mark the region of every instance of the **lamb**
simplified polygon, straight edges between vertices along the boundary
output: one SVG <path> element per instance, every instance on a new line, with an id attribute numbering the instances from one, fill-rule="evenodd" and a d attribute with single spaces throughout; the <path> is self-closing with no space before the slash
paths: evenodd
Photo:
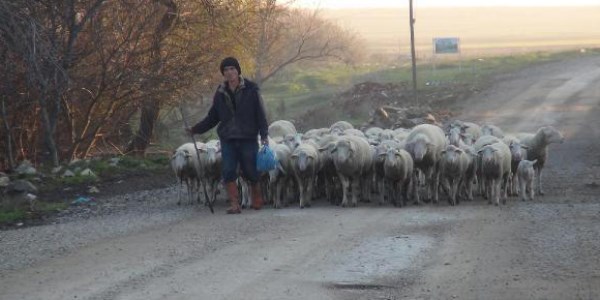
<path id="1" fill-rule="evenodd" d="M 292 169 L 297 183 L 300 194 L 300 208 L 309 207 L 311 206 L 311 200 L 313 192 L 315 178 L 320 168 L 319 153 L 317 147 L 312 143 L 302 143 L 292 152 L 290 160 Z"/>
<path id="2" fill-rule="evenodd" d="M 195 189 L 197 191 L 200 184 L 200 168 L 197 157 L 196 151 L 193 143 L 186 143 L 177 148 L 173 153 L 170 164 L 181 185 L 186 184 L 187 190 L 190 205 L 193 201 L 193 194 Z M 181 205 L 181 192 L 177 204 L 177 205 Z M 197 201 L 200 202 L 199 196 Z"/>
<path id="3" fill-rule="evenodd" d="M 365 184 L 363 181 L 368 178 L 370 173 L 373 159 L 370 146 L 366 140 L 362 138 L 354 136 L 341 136 L 331 151 L 334 164 L 336 168 L 338 176 L 342 184 L 343 197 L 341 205 L 344 207 L 349 206 L 349 193 L 352 192 L 352 199 L 350 205 L 356 206 L 358 200 L 360 187 Z"/>
<path id="4" fill-rule="evenodd" d="M 471 160 L 470 155 L 463 150 L 453 145 L 448 145 L 445 150 L 442 151 L 442 156 L 440 160 L 440 172 L 442 180 L 447 182 L 449 187 L 449 203 L 453 206 L 459 203 L 458 198 L 459 187 L 464 184 L 468 184 L 467 179 L 467 173 Z"/>
<path id="5" fill-rule="evenodd" d="M 511 153 L 511 169 L 512 177 L 510 181 L 509 188 L 508 190 L 510 195 L 517 195 L 518 189 L 516 172 L 519 164 L 522 159 L 527 159 L 527 151 L 528 147 L 521 144 L 521 143 L 515 136 L 509 135 L 504 135 L 503 142 L 508 145 Z"/>
<path id="6" fill-rule="evenodd" d="M 436 204 L 438 201 L 439 170 L 439 162 L 442 150 L 446 148 L 447 142 L 443 130 L 439 127 L 435 125 L 426 124 L 422 124 L 413 128 L 405 141 L 405 150 L 410 153 L 413 160 L 415 169 L 420 170 L 423 174 L 425 178 L 425 183 L 430 185 L 427 189 L 427 198 L 433 200 Z M 418 185 L 413 183 L 415 203 L 420 204 Z M 414 177 L 419 177 L 416 171 Z M 414 183 L 418 182 L 415 178 Z"/>
<path id="7" fill-rule="evenodd" d="M 502 196 L 503 204 L 506 204 L 506 189 L 510 174 L 510 167 L 511 157 L 509 147 L 501 142 L 483 146 L 477 153 L 482 157 L 480 158 L 481 166 L 480 165 L 482 180 L 485 187 L 485 193 L 490 204 L 494 201 L 495 205 L 499 205 L 500 193 L 502 190 Z"/>
<path id="8" fill-rule="evenodd" d="M 539 195 L 544 195 L 542 187 L 542 178 L 541 173 L 547 159 L 548 145 L 552 143 L 564 143 L 564 138 L 562 134 L 552 126 L 544 126 L 539 128 L 535 134 L 527 133 L 520 133 L 515 136 L 520 140 L 522 145 L 529 147 L 527 150 L 527 160 L 536 160 L 537 162 L 534 167 L 536 173 L 537 187 L 537 191 Z"/>
<path id="9" fill-rule="evenodd" d="M 388 189 L 389 193 L 389 198 L 395 207 L 398 203 L 402 206 L 406 206 L 408 199 L 408 190 L 412 181 L 413 173 L 413 161 L 411 155 L 403 149 L 391 147 L 387 149 L 387 152 L 383 166 L 386 183 L 390 185 Z M 399 203 L 398 199 L 401 193 L 404 201 L 400 202 Z"/>
<path id="10" fill-rule="evenodd" d="M 534 200 L 534 194 L 533 183 L 535 175 L 534 164 L 538 161 L 536 160 L 531 161 L 527 160 L 521 160 L 519 164 L 517 169 L 516 176 L 518 178 L 519 186 L 519 191 L 520 197 L 522 201 L 527 201 L 527 192 L 529 192 L 529 196 L 530 200 Z"/>

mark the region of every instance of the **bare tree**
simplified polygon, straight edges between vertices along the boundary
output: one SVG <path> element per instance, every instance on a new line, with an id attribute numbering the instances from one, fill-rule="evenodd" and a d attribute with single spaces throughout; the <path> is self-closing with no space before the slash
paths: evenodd
<path id="1" fill-rule="evenodd" d="M 284 68 L 297 62 L 315 60 L 336 60 L 348 63 L 356 57 L 356 49 L 360 48 L 360 42 L 355 34 L 340 27 L 334 23 L 321 17 L 318 10 L 307 10 L 290 8 L 290 1 L 285 2 L 274 0 L 254 0 L 244 9 L 253 13 L 244 34 L 239 34 L 237 42 L 243 45 L 245 51 L 250 53 L 254 62 L 254 71 L 253 78 L 259 85 L 265 82 Z"/>

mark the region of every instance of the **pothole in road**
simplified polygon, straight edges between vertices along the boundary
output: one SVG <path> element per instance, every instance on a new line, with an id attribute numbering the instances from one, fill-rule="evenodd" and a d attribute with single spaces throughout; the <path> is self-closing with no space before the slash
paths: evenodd
<path id="1" fill-rule="evenodd" d="M 433 245 L 434 240 L 430 237 L 419 235 L 405 235 L 403 236 L 389 237 L 377 239 L 368 239 L 357 246 L 347 251 L 341 253 L 332 270 L 326 274 L 325 279 L 327 281 L 333 282 L 341 287 L 358 283 L 362 286 L 367 286 L 368 284 L 361 283 L 377 277 L 399 274 L 404 270 L 410 269 L 412 264 L 416 262 L 418 255 Z"/>

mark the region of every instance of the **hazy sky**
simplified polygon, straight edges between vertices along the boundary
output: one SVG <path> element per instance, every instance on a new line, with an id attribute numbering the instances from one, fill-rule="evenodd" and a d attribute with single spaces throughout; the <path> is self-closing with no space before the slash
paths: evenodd
<path id="1" fill-rule="evenodd" d="M 600 0 L 484 0 L 486 1 L 478 0 L 413 0 L 415 7 L 447 6 L 445 7 L 461 6 L 583 6 L 600 5 Z M 296 0 L 296 5 L 304 7 L 337 8 L 355 8 L 378 7 L 404 7 L 408 5 L 409 0 L 320 0 Z"/>

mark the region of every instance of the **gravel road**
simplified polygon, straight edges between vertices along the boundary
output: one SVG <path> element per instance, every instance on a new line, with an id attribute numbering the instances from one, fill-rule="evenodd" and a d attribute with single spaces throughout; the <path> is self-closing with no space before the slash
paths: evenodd
<path id="1" fill-rule="evenodd" d="M 279 210 L 246 211 L 238 216 L 224 215 L 225 204 L 220 200 L 213 215 L 203 206 L 176 206 L 177 187 L 98 199 L 93 205 L 75 206 L 48 225 L 0 231 L 0 299 L 381 299 L 599 299 L 600 293 L 600 117 L 600 57 L 584 56 L 563 61 L 543 64 L 499 77 L 493 87 L 463 102 L 463 120 L 494 123 L 509 131 L 534 131 L 542 125 L 553 125 L 565 133 L 566 143 L 550 145 L 550 157 L 543 178 L 546 195 L 530 202 L 521 202 L 512 197 L 506 206 L 495 207 L 480 199 L 451 207 L 444 204 L 395 208 L 361 203 L 358 208 L 343 209 L 318 202 L 309 209 L 288 208 Z"/>

